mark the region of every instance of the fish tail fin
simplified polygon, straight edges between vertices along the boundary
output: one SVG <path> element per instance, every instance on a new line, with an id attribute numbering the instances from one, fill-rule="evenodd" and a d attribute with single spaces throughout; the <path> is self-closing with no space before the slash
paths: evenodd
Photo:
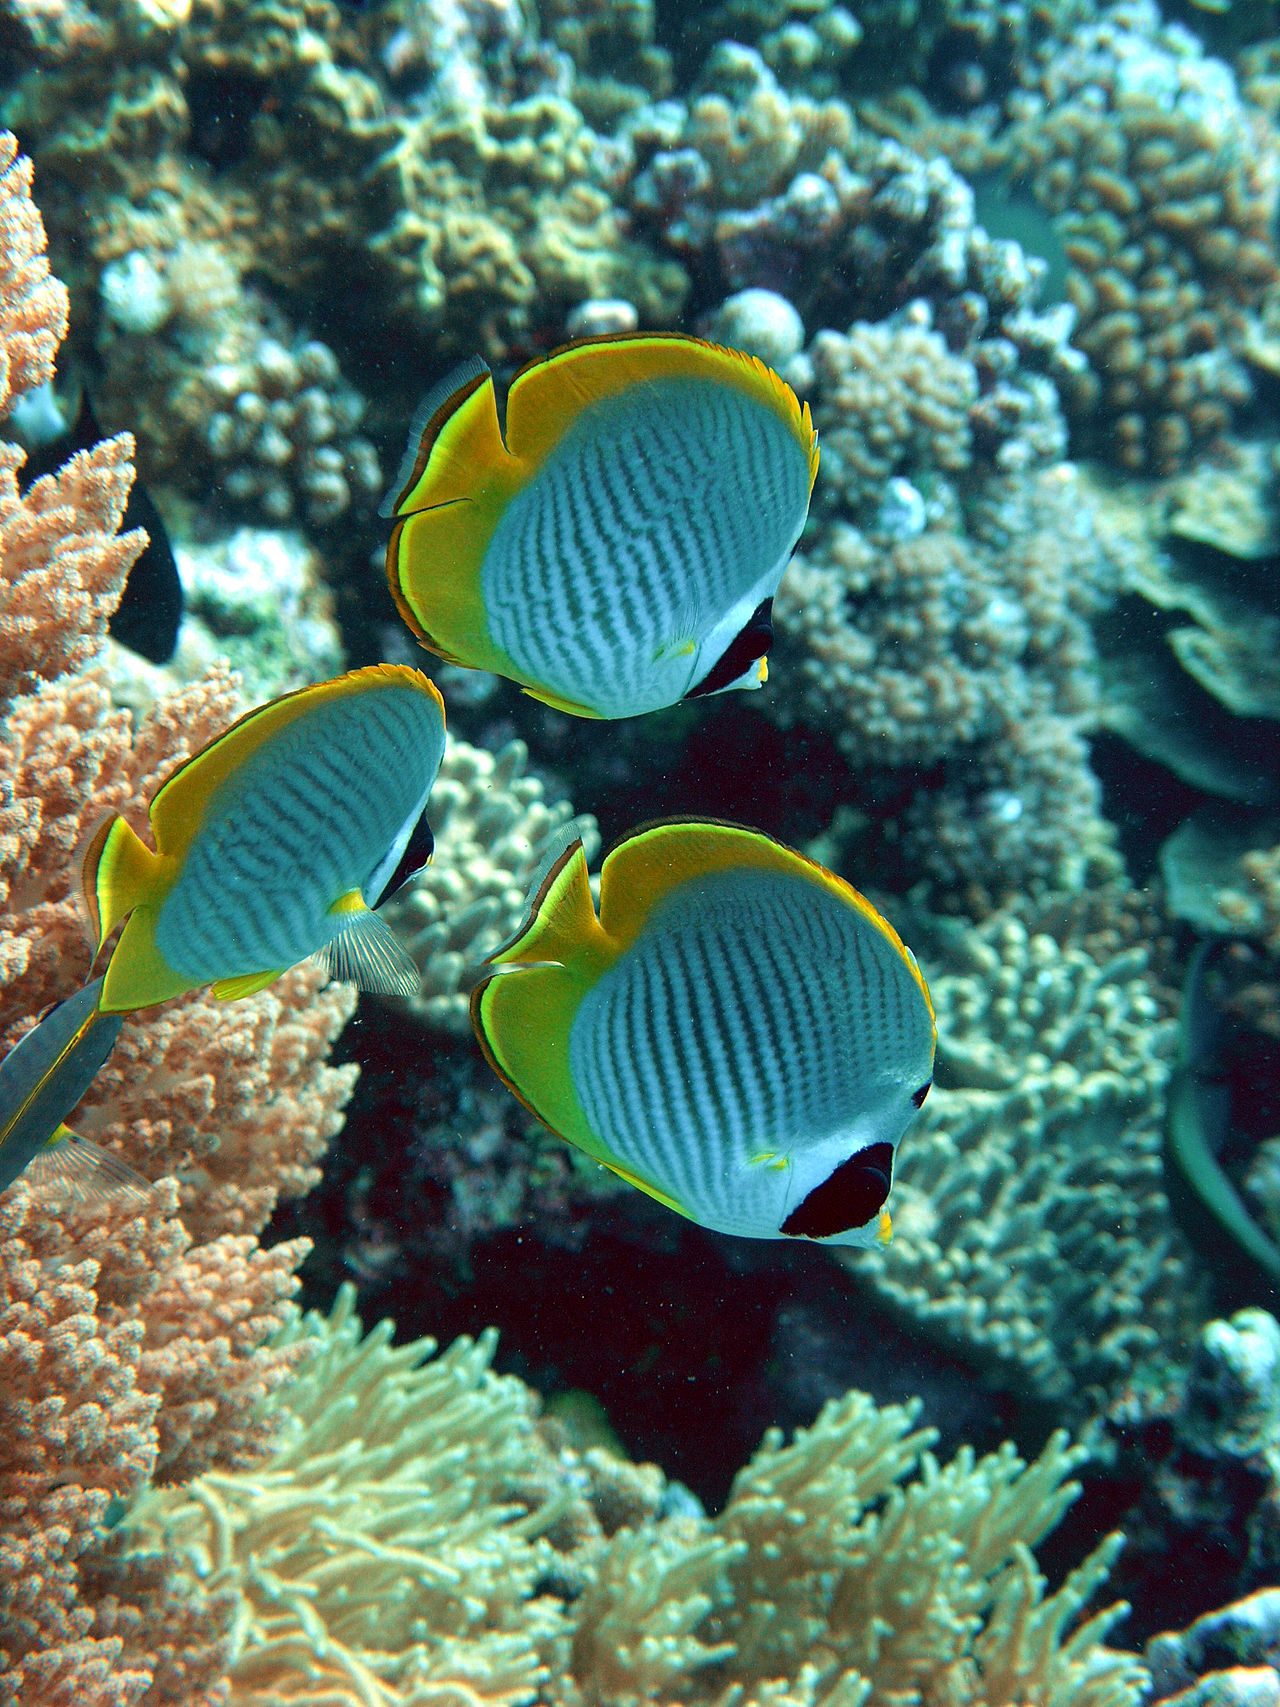
<path id="1" fill-rule="evenodd" d="M 410 954 L 383 919 L 366 907 L 357 895 L 343 898 L 330 913 L 334 934 L 317 955 L 335 980 L 352 983 L 367 992 L 408 997 L 416 996 L 421 989 L 421 975 Z"/>
<path id="2" fill-rule="evenodd" d="M 154 884 L 162 857 L 148 847 L 124 819 L 117 816 L 100 827 L 88 845 L 82 864 L 82 885 L 99 949 L 122 919 L 144 899 Z"/>
<path id="3" fill-rule="evenodd" d="M 107 1197 L 122 1197 L 133 1203 L 141 1203 L 150 1197 L 152 1183 L 111 1152 L 60 1124 L 29 1164 L 24 1178 L 37 1190 L 58 1186 L 66 1190 L 76 1204 L 85 1205 Z"/>

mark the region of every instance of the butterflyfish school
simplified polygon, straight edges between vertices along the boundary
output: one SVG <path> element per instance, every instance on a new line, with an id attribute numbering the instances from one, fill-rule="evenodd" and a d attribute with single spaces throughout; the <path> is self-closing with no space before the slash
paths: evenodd
<path id="1" fill-rule="evenodd" d="M 771 637 L 770 604 L 805 523 L 819 455 L 809 412 L 784 382 L 758 359 L 686 336 L 634 334 L 583 340 L 524 367 L 511 382 L 502 420 L 491 371 L 477 357 L 424 402 L 388 513 L 394 520 L 387 556 L 389 585 L 403 618 L 423 643 L 451 662 L 494 672 L 520 683 L 530 695 L 577 716 L 618 719 L 668 706 L 688 696 L 763 683 Z"/>
<path id="2" fill-rule="evenodd" d="M 413 994 L 421 983 L 411 957 L 373 910 L 428 861 L 432 845 L 424 810 L 444 752 L 445 722 L 442 698 L 425 675 L 403 666 L 377 665 L 277 698 L 240 719 L 169 776 L 149 804 L 155 852 L 118 816 L 97 832 L 84 861 L 84 887 L 100 948 L 122 919 L 126 922 L 106 968 L 100 1006 L 107 1012 L 145 1007 L 208 984 L 224 1000 L 253 994 L 308 955 L 319 954 L 334 976 L 383 993 Z"/>
<path id="3" fill-rule="evenodd" d="M 472 997 L 472 1023 L 497 1074 L 547 1126 L 670 1208 L 715 1231 L 757 1238 L 800 1238 L 840 1245 L 870 1245 L 890 1237 L 887 1207 L 896 1147 L 930 1090 L 936 1034 L 930 997 L 915 958 L 867 899 L 826 869 L 752 830 L 714 822 L 655 825 L 629 835 L 603 862 L 597 918 L 582 843 L 576 842 L 555 861 L 531 898 L 529 916 L 512 942 L 493 956 Z"/>

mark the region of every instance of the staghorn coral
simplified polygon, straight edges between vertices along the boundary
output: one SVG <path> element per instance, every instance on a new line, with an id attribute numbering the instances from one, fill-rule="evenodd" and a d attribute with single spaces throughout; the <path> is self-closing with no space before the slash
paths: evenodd
<path id="1" fill-rule="evenodd" d="M 1008 911 L 951 938 L 940 971 L 925 951 L 939 1032 L 935 1090 L 904 1145 L 895 1188 L 895 1238 L 891 1247 L 844 1262 L 888 1306 L 1019 1392 L 1079 1413 L 1096 1408 L 1145 1362 L 1182 1344 L 1203 1310 L 1202 1287 L 1172 1226 L 1161 1182 L 1159 1119 L 1173 1054 L 1174 1025 L 1149 976 L 1150 950 L 1134 946 L 1099 960 L 1082 944 L 1063 944 Z"/>
<path id="2" fill-rule="evenodd" d="M 1047 1600 L 1029 1549 L 1056 1523 L 1078 1490 L 1066 1479 L 1082 1455 L 1059 1434 L 1029 1467 L 1009 1447 L 978 1461 L 967 1450 L 940 1469 L 910 1407 L 878 1408 L 859 1392 L 833 1403 L 788 1445 L 775 1430 L 737 1480 L 721 1517 L 665 1516 L 649 1485 L 628 1499 L 633 1527 L 609 1528 L 621 1513 L 598 1455 L 551 1450 L 536 1426 L 532 1395 L 515 1380 L 488 1373 L 493 1339 L 461 1340 L 433 1363 L 430 1340 L 390 1350 L 388 1324 L 361 1340 L 346 1290 L 328 1321 L 312 1316 L 285 1337 L 311 1344 L 311 1358 L 273 1402 L 287 1417 L 277 1454 L 255 1472 L 208 1475 L 189 1488 L 145 1496 L 125 1523 L 112 1563 L 121 1581 L 158 1545 L 170 1549 L 193 1593 L 229 1592 L 238 1605 L 229 1670 L 232 1702 L 335 1700 L 404 1707 L 451 1696 L 514 1707 L 537 1698 L 564 1707 L 617 1707 L 639 1700 L 719 1701 L 728 1687 L 749 1702 L 865 1702 L 872 1692 L 1005 1707 L 1030 1698 L 1111 1707 L 1137 1702 L 1142 1672 L 1133 1659 L 1101 1645 L 1118 1612 L 1099 1614 L 1067 1633 L 1104 1578 L 1119 1539 L 1107 1541 Z"/>
<path id="3" fill-rule="evenodd" d="M 431 865 L 383 910 L 388 922 L 404 939 L 423 977 L 422 991 L 402 1005 L 428 1025 L 462 1034 L 469 1033 L 467 976 L 518 926 L 526 908 L 530 879 L 550 840 L 571 826 L 582 835 L 589 859 L 599 850 L 599 837 L 590 815 L 575 817 L 568 801 L 546 802 L 540 779 L 524 773 L 529 751 L 521 741 L 512 741 L 496 755 L 454 739 L 450 743 L 431 797 L 435 851 Z"/>

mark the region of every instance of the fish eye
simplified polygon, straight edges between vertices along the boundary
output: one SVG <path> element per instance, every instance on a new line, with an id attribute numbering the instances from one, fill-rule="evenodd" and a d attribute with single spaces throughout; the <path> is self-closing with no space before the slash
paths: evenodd
<path id="1" fill-rule="evenodd" d="M 910 1100 L 916 1109 L 921 1109 L 930 1091 L 932 1084 L 932 1080 L 926 1082 L 914 1092 Z"/>
<path id="2" fill-rule="evenodd" d="M 810 1192 L 782 1224 L 780 1231 L 785 1235 L 818 1239 L 864 1227 L 872 1221 L 888 1198 L 892 1182 L 893 1147 L 884 1141 L 862 1148 L 835 1169 L 829 1177 Z"/>

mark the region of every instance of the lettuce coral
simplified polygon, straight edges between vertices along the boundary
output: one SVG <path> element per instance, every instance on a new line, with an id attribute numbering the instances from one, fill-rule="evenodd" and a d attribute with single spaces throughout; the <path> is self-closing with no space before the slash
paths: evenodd
<path id="1" fill-rule="evenodd" d="M 283 1337 L 306 1354 L 291 1382 L 269 1402 L 283 1420 L 276 1453 L 254 1470 L 213 1473 L 136 1502 L 119 1535 L 115 1565 L 124 1577 L 157 1546 L 167 1550 L 184 1593 L 232 1597 L 231 1706 L 424 1707 L 429 1703 L 622 1707 L 642 1701 L 719 1702 L 728 1696 L 765 1707 L 859 1707 L 869 1700 L 1075 1707 L 1136 1707 L 1144 1674 L 1135 1659 L 1103 1645 L 1122 1607 L 1079 1621 L 1120 1544 L 1110 1537 L 1048 1597 L 1030 1550 L 1056 1523 L 1078 1490 L 1067 1478 L 1083 1456 L 1059 1433 L 1030 1466 L 1007 1447 L 978 1460 L 967 1450 L 940 1467 L 911 1406 L 878 1407 L 860 1392 L 833 1403 L 789 1444 L 774 1430 L 735 1482 L 727 1507 L 715 1520 L 678 1512 L 653 1480 L 549 1441 L 528 1388 L 489 1369 L 494 1339 L 461 1340 L 435 1361 L 430 1340 L 392 1348 L 388 1323 L 362 1339 L 346 1288 L 328 1319 L 312 1314 Z"/>

